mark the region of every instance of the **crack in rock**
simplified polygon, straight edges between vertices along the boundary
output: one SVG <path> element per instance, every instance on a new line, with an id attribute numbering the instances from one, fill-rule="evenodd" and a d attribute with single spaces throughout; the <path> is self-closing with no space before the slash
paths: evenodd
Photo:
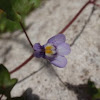
<path id="1" fill-rule="evenodd" d="M 82 29 L 79 34 L 78 34 L 70 45 L 71 46 L 73 46 L 75 43 L 79 38 L 82 34 L 84 30 L 88 24 L 95 10 L 95 5 L 94 5 L 91 12 L 89 16 Z"/>

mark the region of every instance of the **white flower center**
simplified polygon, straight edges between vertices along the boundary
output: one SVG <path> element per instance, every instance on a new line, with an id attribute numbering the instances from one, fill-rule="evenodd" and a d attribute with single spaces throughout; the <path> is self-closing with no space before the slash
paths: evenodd
<path id="1" fill-rule="evenodd" d="M 49 44 L 48 43 L 45 47 L 45 55 L 51 57 L 56 53 L 56 49 L 53 45 Z"/>

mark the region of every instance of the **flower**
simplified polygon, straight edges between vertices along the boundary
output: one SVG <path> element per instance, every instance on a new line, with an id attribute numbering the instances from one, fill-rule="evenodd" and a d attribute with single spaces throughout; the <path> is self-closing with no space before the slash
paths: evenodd
<path id="1" fill-rule="evenodd" d="M 67 62 L 67 60 L 64 56 L 64 55 L 68 55 L 69 54 L 71 50 L 69 44 L 65 43 L 66 40 L 64 35 L 63 34 L 59 34 L 57 35 L 56 35 L 49 39 L 45 45 L 41 46 L 40 43 L 35 43 L 33 47 L 34 49 L 34 56 L 38 58 L 40 58 L 41 57 L 46 59 L 50 61 L 50 63 L 58 67 L 62 68 L 66 66 Z"/>

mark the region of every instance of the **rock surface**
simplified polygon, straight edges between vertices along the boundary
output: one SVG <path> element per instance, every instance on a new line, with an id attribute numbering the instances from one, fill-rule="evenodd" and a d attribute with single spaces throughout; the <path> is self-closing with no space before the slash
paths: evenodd
<path id="1" fill-rule="evenodd" d="M 100 87 L 100 8 L 95 7 L 95 11 L 93 9 L 93 5 L 89 5 L 82 13 L 75 22 L 71 25 L 69 29 L 64 32 L 64 33 L 66 37 L 66 42 L 70 44 L 71 44 L 71 53 L 67 56 L 66 57 L 68 61 L 68 63 L 66 67 L 62 69 L 56 67 L 51 65 L 46 61 L 43 59 L 39 59 L 35 58 L 33 59 L 20 70 L 12 75 L 12 77 L 16 77 L 19 79 L 19 83 L 15 86 L 12 92 L 13 97 L 14 96 L 20 96 L 26 89 L 30 88 L 33 90 L 33 94 L 37 94 L 40 98 L 42 100 L 88 100 L 84 95 L 84 94 L 80 88 L 78 93 L 76 92 L 78 89 L 80 84 L 82 84 L 86 83 L 89 78 L 93 81 L 94 81 L 97 87 Z M 31 25 L 27 31 L 28 34 L 33 44 L 36 43 L 40 42 L 41 44 L 45 44 L 48 39 L 53 36 L 60 32 L 65 25 L 71 20 L 80 9 L 87 1 L 88 0 L 48 0 L 42 4 L 41 7 L 34 11 L 26 18 L 26 22 L 27 26 L 31 24 Z M 10 37 L 9 33 L 8 33 L 1 38 L 0 39 L 0 63 L 3 63 L 9 70 L 10 71 L 19 65 L 31 55 L 33 51 L 30 46 L 23 32 L 17 31 L 18 32 L 14 32 Z M 68 85 L 73 88 L 69 89 L 67 86 L 67 83 Z"/>

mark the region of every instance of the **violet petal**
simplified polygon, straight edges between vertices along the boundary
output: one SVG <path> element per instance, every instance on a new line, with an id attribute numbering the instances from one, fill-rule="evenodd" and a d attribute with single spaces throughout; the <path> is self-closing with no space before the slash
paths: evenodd
<path id="1" fill-rule="evenodd" d="M 45 54 L 44 53 L 42 50 L 43 48 L 44 47 L 39 44 L 41 43 L 35 43 L 33 47 L 34 49 L 34 56 L 38 58 L 43 57 L 44 57 Z"/>
<path id="2" fill-rule="evenodd" d="M 35 43 L 33 47 L 35 49 L 33 50 L 40 51 L 41 51 L 41 47 L 40 43 Z"/>
<path id="3" fill-rule="evenodd" d="M 57 46 L 65 42 L 66 39 L 64 35 L 63 34 L 60 34 L 56 35 L 49 39 L 47 43 L 50 43 L 54 45 L 55 46 Z"/>
<path id="4" fill-rule="evenodd" d="M 65 43 L 60 44 L 62 45 L 57 46 L 57 51 L 58 55 L 65 56 L 63 55 L 68 55 L 69 54 L 71 50 L 69 44 Z"/>
<path id="5" fill-rule="evenodd" d="M 51 64 L 52 64 L 60 68 L 61 68 L 65 67 L 67 63 L 67 59 L 63 56 L 57 56 L 52 62 L 51 60 Z"/>
<path id="6" fill-rule="evenodd" d="M 42 57 L 43 56 L 39 53 L 41 52 L 35 51 L 34 51 L 34 56 L 38 58 Z"/>

